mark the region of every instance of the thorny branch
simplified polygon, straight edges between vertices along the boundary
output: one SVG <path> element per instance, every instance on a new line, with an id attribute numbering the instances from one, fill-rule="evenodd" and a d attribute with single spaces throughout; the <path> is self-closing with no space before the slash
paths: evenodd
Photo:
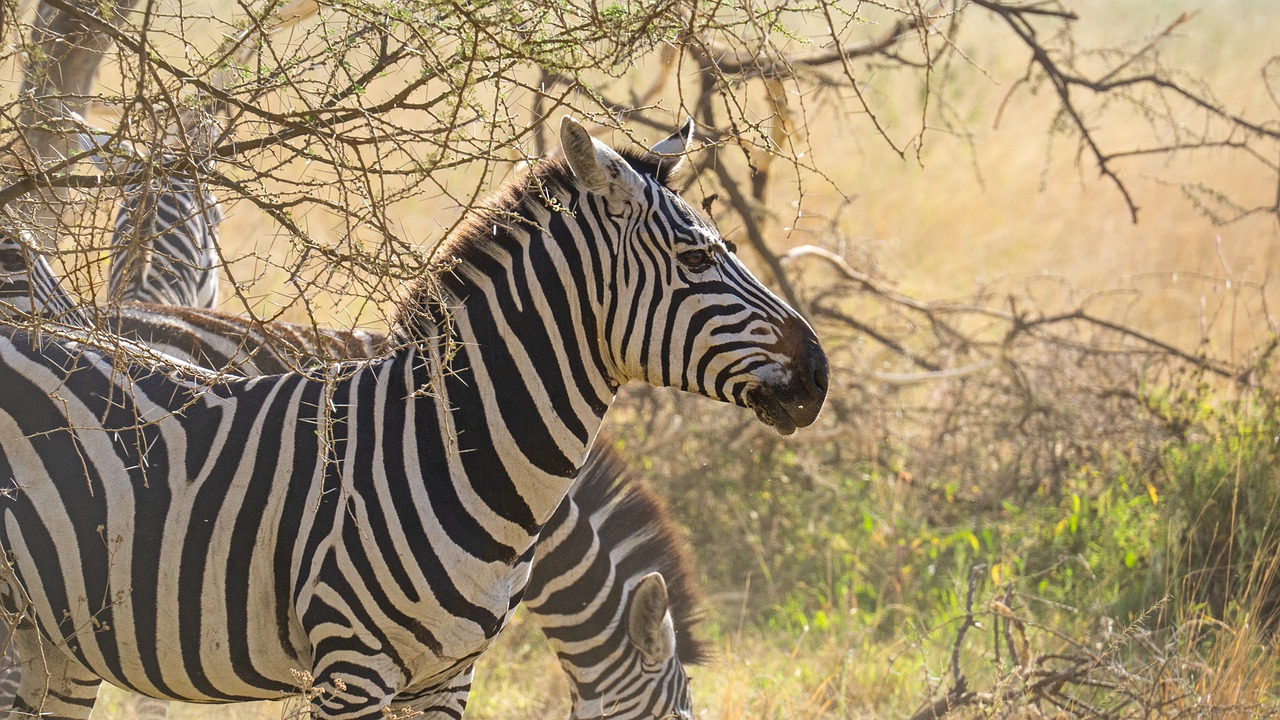
<path id="1" fill-rule="evenodd" d="M 1067 22 L 1079 19 L 1075 13 L 1039 5 L 1030 6 L 990 0 L 973 0 L 974 4 L 991 12 L 1004 21 L 1016 37 L 1031 53 L 1034 65 L 1039 67 L 1053 87 L 1059 99 L 1060 112 L 1068 117 L 1097 165 L 1100 173 L 1110 181 L 1122 196 L 1133 222 L 1137 222 L 1139 209 L 1129 188 L 1115 169 L 1113 161 L 1131 155 L 1127 150 L 1104 150 L 1097 130 L 1089 125 L 1079 103 L 1072 95 L 1072 88 L 1087 90 L 1098 96 L 1110 96 L 1133 89 L 1150 88 L 1158 92 L 1168 92 L 1211 116 L 1226 122 L 1229 128 L 1223 135 L 1228 138 L 1239 132 L 1264 140 L 1280 141 L 1280 127 L 1274 123 L 1259 123 L 1224 108 L 1219 102 L 1159 73 L 1125 73 L 1126 69 L 1140 60 L 1150 60 L 1149 53 L 1155 48 L 1155 40 L 1095 80 L 1074 72 L 1057 60 L 1041 39 L 1038 27 L 1031 18 L 1047 17 Z M 1194 143 L 1179 142 L 1162 148 L 1157 152 L 1168 154 Z M 1191 18 L 1185 13 L 1164 31 L 1162 37 Z M 1266 211 L 1280 215 L 1280 205 L 1274 205 Z"/>

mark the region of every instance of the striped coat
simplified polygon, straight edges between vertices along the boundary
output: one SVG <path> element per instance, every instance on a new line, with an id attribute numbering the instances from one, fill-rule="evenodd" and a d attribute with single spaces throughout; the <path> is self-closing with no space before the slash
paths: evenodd
<path id="1" fill-rule="evenodd" d="M 16 390 L 0 400 L 0 476 L 18 480 L 0 503 L 0 540 L 9 558 L 7 604 L 28 603 L 33 622 L 16 633 L 21 655 L 45 664 L 24 676 L 17 707 L 84 718 L 97 677 L 163 697 L 213 702 L 287 695 L 296 668 L 308 669 L 316 682 L 315 710 L 325 718 L 372 718 L 390 702 L 454 717 L 462 711 L 472 662 L 499 631 L 525 590 L 535 539 L 568 490 L 618 385 L 633 379 L 678 387 L 748 407 L 784 434 L 815 420 L 826 389 L 826 362 L 809 326 L 747 273 L 710 226 L 665 187 L 662 160 L 618 155 L 569 121 L 561 131 L 567 161 L 544 164 L 530 184 L 497 197 L 491 213 L 463 231 L 446 249 L 460 265 L 423 283 L 406 308 L 400 326 L 409 344 L 384 359 L 245 381 L 221 381 L 169 370 L 116 363 L 87 346 L 53 342 L 15 332 L 0 341 L 0 382 Z M 59 680 L 46 690 L 27 677 Z M 688 141 L 685 132 L 657 147 Z"/>
<path id="2" fill-rule="evenodd" d="M 688 569 L 689 559 L 658 498 L 631 475 L 609 444 L 598 442 L 569 495 L 543 529 L 528 590 L 533 597 L 548 588 L 545 599 L 525 603 L 534 619 L 552 639 L 572 690 L 571 718 L 595 718 L 606 712 L 612 719 L 692 717 L 692 705 L 684 664 L 700 662 L 704 654 L 693 633 L 699 593 Z M 386 344 L 385 335 L 326 330 L 283 323 L 257 325 L 247 318 L 210 311 L 125 303 L 119 316 L 100 317 L 132 338 L 176 354 L 194 364 L 230 367 L 244 376 L 287 372 L 299 363 L 314 364 L 335 353 L 358 357 L 372 356 Z M 16 320 L 41 322 L 30 316 L 72 315 L 80 310 L 41 257 L 5 238 L 0 240 L 4 271 L 0 276 L 0 298 L 16 297 L 22 301 Z M 10 652 L 0 666 L 0 711 L 6 710 L 16 693 L 21 670 L 16 653 Z M 138 695 L 133 710 L 140 719 L 161 720 L 167 716 L 168 702 Z M 6 630 L 3 646 L 12 651 Z"/>

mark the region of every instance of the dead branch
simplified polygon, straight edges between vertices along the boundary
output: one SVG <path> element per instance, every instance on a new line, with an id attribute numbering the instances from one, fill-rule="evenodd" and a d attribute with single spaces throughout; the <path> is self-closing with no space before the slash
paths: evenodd
<path id="1" fill-rule="evenodd" d="M 1103 177 L 1107 178 L 1121 195 L 1133 221 L 1137 222 L 1139 209 L 1127 185 L 1113 167 L 1113 161 L 1131 153 L 1127 151 L 1106 151 L 1071 93 L 1074 88 L 1090 91 L 1098 96 L 1108 96 L 1118 91 L 1145 87 L 1161 92 L 1168 92 L 1210 115 L 1225 121 L 1235 130 L 1273 141 L 1280 140 L 1280 128 L 1253 121 L 1223 108 L 1221 104 L 1160 74 L 1146 73 L 1124 75 L 1123 71 L 1138 58 L 1146 56 L 1155 46 L 1155 40 L 1096 80 L 1072 72 L 1055 59 L 1040 38 L 1037 27 L 1031 18 L 1047 16 L 1060 21 L 1076 20 L 1075 15 L 1064 13 L 1047 14 L 1030 8 L 1040 7 L 1008 3 L 997 0 L 974 0 L 974 4 L 991 12 L 1005 22 L 1015 36 L 1032 55 L 1032 63 L 1044 73 L 1058 97 L 1061 112 L 1070 119 L 1082 143 L 1092 157 Z M 1190 15 L 1183 14 L 1162 32 L 1158 39 L 1190 19 Z M 1162 148 L 1166 154 L 1182 147 L 1180 143 Z M 1280 203 L 1266 210 L 1280 215 Z"/>

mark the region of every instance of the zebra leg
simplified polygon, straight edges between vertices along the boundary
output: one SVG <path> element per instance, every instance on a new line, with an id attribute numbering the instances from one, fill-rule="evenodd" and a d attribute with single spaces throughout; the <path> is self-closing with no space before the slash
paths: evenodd
<path id="1" fill-rule="evenodd" d="M 325 720 L 379 720 L 383 717 L 382 710 L 390 705 L 395 694 L 394 689 L 388 687 L 383 674 L 379 672 L 371 657 L 366 656 L 354 661 L 341 660 L 318 665 L 314 672 L 316 697 L 312 700 L 313 716 Z"/>
<path id="2" fill-rule="evenodd" d="M 431 690 L 420 695 L 401 694 L 397 696 L 393 705 L 393 710 L 397 711 L 408 710 L 420 714 L 412 717 L 430 720 L 461 720 L 469 697 L 475 665 L 470 665 L 445 685 Z M 392 717 L 399 717 L 394 712 Z"/>
<path id="3" fill-rule="evenodd" d="M 139 695 L 134 695 L 134 717 L 138 720 L 166 720 L 169 703 L 168 701 Z"/>
<path id="4" fill-rule="evenodd" d="M 20 662 L 20 678 L 12 708 L 4 717 L 9 719 L 38 717 L 49 720 L 87 720 L 94 705 L 101 679 L 76 662 L 61 649 L 45 641 L 32 623 L 22 623 L 12 634 L 14 645 Z"/>

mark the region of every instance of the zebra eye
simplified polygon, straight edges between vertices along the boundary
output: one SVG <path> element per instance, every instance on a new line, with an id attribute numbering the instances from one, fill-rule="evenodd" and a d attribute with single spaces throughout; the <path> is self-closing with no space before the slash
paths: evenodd
<path id="1" fill-rule="evenodd" d="M 677 259 L 684 265 L 690 269 L 699 272 L 708 269 L 711 265 L 711 256 L 706 250 L 700 249 L 694 249 L 681 252 L 676 255 Z"/>

